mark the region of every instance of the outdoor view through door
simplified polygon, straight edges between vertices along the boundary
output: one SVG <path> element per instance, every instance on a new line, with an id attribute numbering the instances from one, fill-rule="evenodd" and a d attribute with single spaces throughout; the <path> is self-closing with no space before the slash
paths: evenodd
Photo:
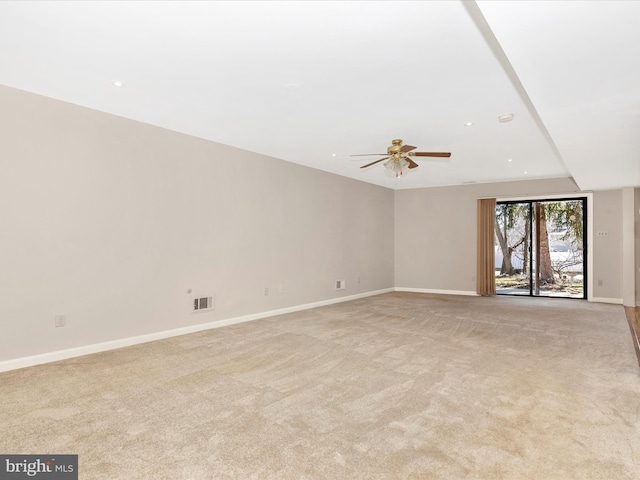
<path id="1" fill-rule="evenodd" d="M 586 298 L 586 247 L 584 233 L 586 229 L 586 198 L 497 202 L 495 222 L 495 277 L 497 294 Z"/>

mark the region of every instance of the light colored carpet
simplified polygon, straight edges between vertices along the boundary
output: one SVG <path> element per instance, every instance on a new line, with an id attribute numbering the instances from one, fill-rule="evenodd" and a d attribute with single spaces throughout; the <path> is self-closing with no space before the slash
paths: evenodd
<path id="1" fill-rule="evenodd" d="M 640 374 L 623 307 L 563 299 L 489 298 L 403 293 L 392 293 L 1 374 L 0 421 L 0 453 L 78 453 L 81 479 L 640 479 Z"/>

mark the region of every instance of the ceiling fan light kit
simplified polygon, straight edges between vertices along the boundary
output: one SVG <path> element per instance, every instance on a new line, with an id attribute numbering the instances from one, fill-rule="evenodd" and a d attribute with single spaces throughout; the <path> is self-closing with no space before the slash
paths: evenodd
<path id="1" fill-rule="evenodd" d="M 419 165 L 409 157 L 435 157 L 450 158 L 451 152 L 413 152 L 418 147 L 407 145 L 403 145 L 402 139 L 394 139 L 391 146 L 387 148 L 387 154 L 357 154 L 352 156 L 384 155 L 383 158 L 377 160 L 360 167 L 361 168 L 366 168 L 386 160 L 388 160 L 383 164 L 386 170 L 387 175 L 395 178 L 399 178 L 403 176 L 408 169 L 417 168 Z"/>
<path id="2" fill-rule="evenodd" d="M 385 168 L 385 173 L 389 176 L 394 178 L 398 178 L 402 177 L 409 166 L 409 162 L 405 159 L 401 158 L 398 160 L 391 158 L 383 164 Z"/>

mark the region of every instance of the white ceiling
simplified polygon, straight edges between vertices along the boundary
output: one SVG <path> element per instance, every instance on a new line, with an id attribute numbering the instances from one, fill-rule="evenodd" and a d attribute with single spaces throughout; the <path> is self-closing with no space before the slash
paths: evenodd
<path id="1" fill-rule="evenodd" d="M 634 1 L 443 1 L 307 1 L 116 2 L 0 1 L 0 84 L 32 92 L 387 187 L 404 188 L 572 176 L 581 190 L 598 190 L 640 185 L 640 2 Z M 424 151 L 451 151 L 449 162 L 419 159 L 420 166 L 399 181 L 387 177 L 381 164 L 363 170 L 358 167 L 379 157 L 349 157 L 357 153 L 383 153 L 395 137 Z M 499 114 L 514 113 L 513 122 L 499 123 Z"/>

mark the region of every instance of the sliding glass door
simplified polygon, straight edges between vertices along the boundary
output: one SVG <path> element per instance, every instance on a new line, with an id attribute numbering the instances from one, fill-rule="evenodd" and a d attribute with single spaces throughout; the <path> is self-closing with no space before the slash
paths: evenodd
<path id="1" fill-rule="evenodd" d="M 586 298 L 586 247 L 584 233 L 586 229 L 586 198 L 553 199 L 511 202 L 497 202 L 496 207 L 495 236 L 495 277 L 497 294 L 577 298 Z"/>

